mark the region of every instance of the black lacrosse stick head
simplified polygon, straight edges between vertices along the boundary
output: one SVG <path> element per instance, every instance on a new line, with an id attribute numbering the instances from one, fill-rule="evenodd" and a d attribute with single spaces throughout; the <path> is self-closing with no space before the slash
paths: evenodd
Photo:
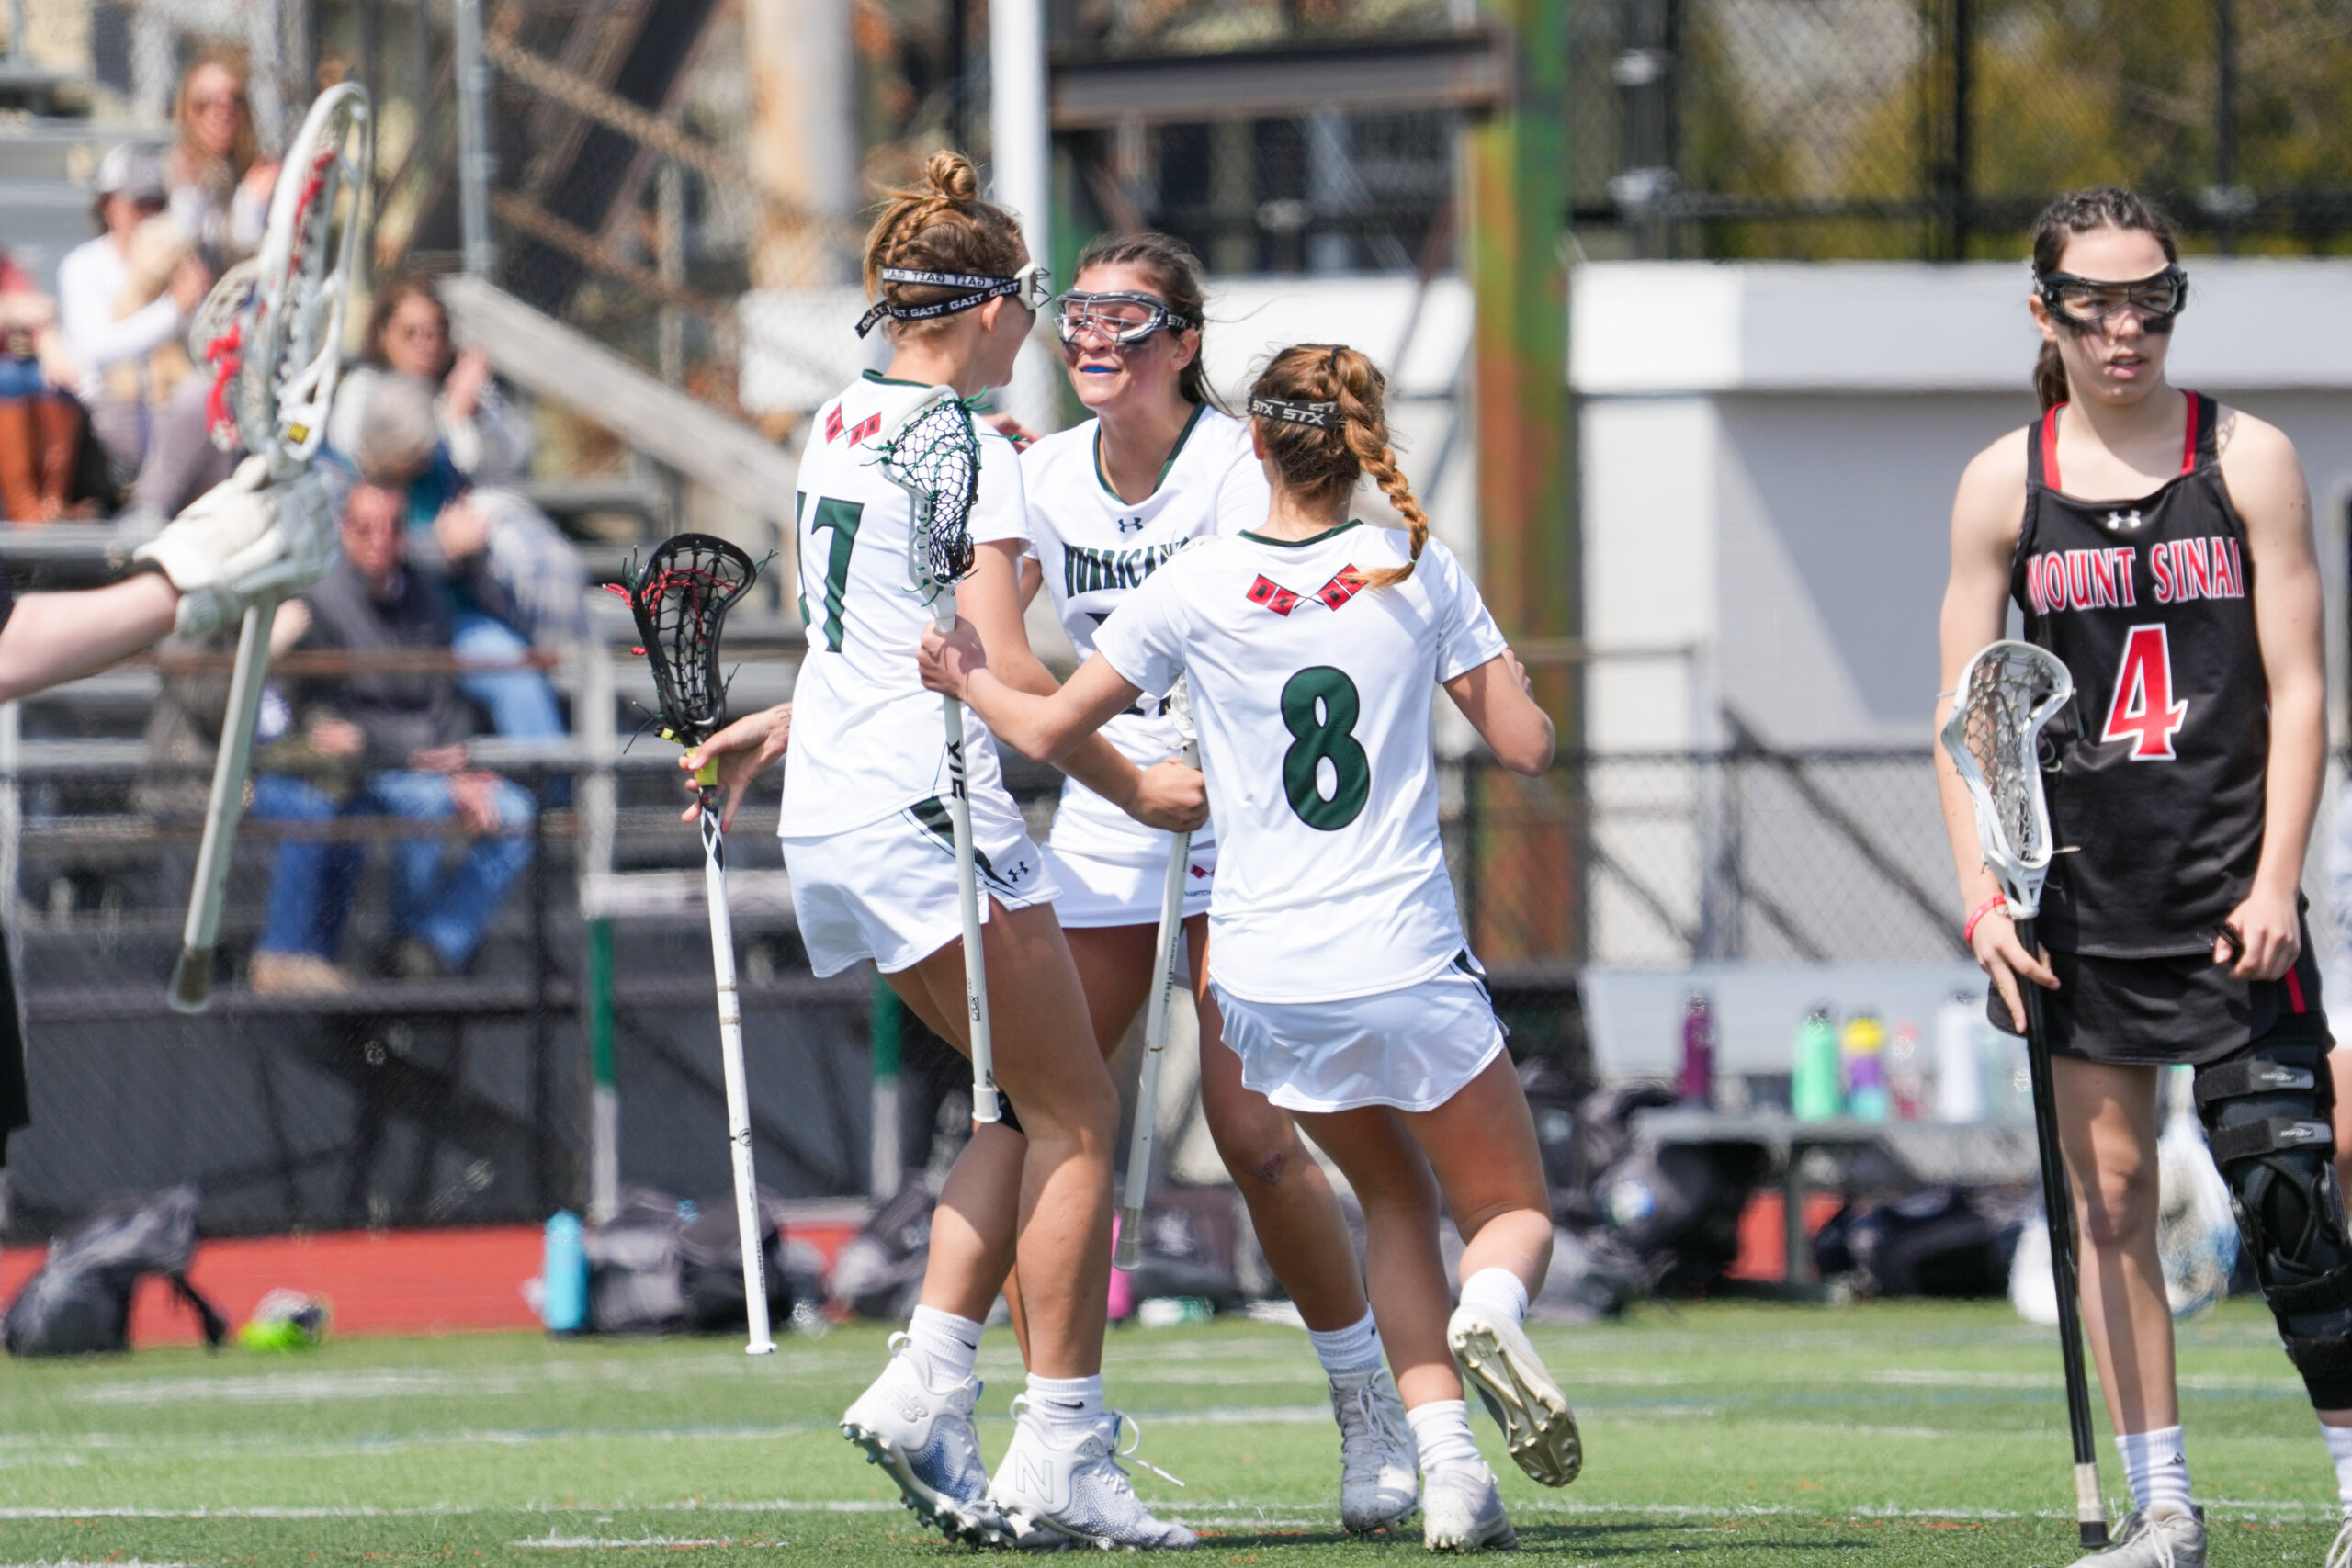
<path id="1" fill-rule="evenodd" d="M 725 615 L 754 581 L 759 567 L 744 550 L 727 540 L 690 532 L 672 537 L 656 547 L 618 591 L 629 603 L 657 687 L 662 737 L 690 748 L 699 745 L 721 726 L 727 685 L 719 671 L 719 639 Z"/>
<path id="2" fill-rule="evenodd" d="M 944 387 L 922 400 L 877 444 L 886 475 L 914 499 L 914 525 L 910 542 L 910 573 L 919 590 L 933 595 L 970 573 L 977 555 L 969 526 L 978 497 L 980 454 L 970 410 Z"/>

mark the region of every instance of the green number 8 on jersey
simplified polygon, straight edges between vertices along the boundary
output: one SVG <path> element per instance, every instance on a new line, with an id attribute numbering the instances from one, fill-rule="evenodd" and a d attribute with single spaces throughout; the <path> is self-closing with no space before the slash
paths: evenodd
<path id="1" fill-rule="evenodd" d="M 1318 666 L 1301 670 L 1287 682 L 1280 697 L 1283 717 L 1295 740 L 1283 758 L 1284 788 L 1291 808 L 1308 827 L 1330 832 L 1344 828 L 1360 817 L 1369 798 L 1370 769 L 1367 753 L 1352 733 L 1360 715 L 1360 694 L 1352 680 L 1337 667 Z M 1321 765 L 1328 761 L 1332 766 L 1332 790 L 1324 795 Z"/>

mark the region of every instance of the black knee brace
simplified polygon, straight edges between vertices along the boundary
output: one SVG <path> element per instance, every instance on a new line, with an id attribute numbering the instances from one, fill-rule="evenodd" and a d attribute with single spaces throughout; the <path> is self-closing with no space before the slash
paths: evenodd
<path id="1" fill-rule="evenodd" d="M 2352 1246 L 2347 1246 L 2343 1201 L 2334 1176 L 2333 1083 L 2322 1041 L 2259 1041 L 2232 1057 L 2196 1069 L 2195 1095 L 2213 1156 L 2231 1191 L 2241 1236 L 2275 1317 L 2289 1358 L 2303 1378 L 2316 1409 L 2352 1408 Z"/>

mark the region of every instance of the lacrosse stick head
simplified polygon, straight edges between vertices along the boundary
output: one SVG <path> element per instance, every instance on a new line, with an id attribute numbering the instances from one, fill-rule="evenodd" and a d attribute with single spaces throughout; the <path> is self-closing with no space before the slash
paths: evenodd
<path id="1" fill-rule="evenodd" d="M 969 525 L 978 496 L 980 453 L 970 411 L 951 388 L 931 387 L 884 431 L 875 444 L 886 476 L 909 493 L 914 506 L 909 545 L 910 582 L 944 628 L 954 622 L 954 602 L 947 591 L 972 570 L 976 554 Z"/>
<path id="2" fill-rule="evenodd" d="M 2073 696 L 2072 678 L 2064 663 L 2048 649 L 2023 641 L 2006 639 L 1990 644 L 1971 659 L 1960 676 L 1941 739 L 1971 796 L 1984 863 L 1999 880 L 2015 919 L 2034 918 L 2053 851 L 2039 752 L 2039 737 L 2044 726 Z"/>
<path id="3" fill-rule="evenodd" d="M 345 321 L 367 231 L 362 209 L 372 182 L 372 119 L 368 94 L 355 83 L 329 87 L 312 105 L 281 164 L 259 254 L 225 273 L 198 312 L 191 345 L 214 376 L 207 419 L 216 446 L 266 455 L 277 476 L 287 477 L 317 452 L 341 370 Z"/>
<path id="4" fill-rule="evenodd" d="M 691 532 L 674 536 L 657 547 L 615 592 L 628 601 L 643 641 L 640 649 L 652 668 L 660 707 L 661 735 L 688 748 L 698 746 L 722 725 L 727 685 L 718 670 L 720 630 L 727 613 L 756 580 L 758 566 L 745 551 L 729 541 Z"/>

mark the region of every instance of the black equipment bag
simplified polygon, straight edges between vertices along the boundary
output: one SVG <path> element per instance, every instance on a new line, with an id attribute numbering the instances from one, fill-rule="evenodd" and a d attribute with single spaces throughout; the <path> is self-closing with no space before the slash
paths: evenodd
<path id="1" fill-rule="evenodd" d="M 735 1210 L 731 1195 L 700 1205 L 641 1187 L 623 1190 L 613 1219 L 586 1232 L 582 1245 L 589 1267 L 588 1330 L 601 1334 L 745 1331 L 747 1319 Z M 796 1298 L 807 1294 L 807 1282 L 787 1273 L 781 1199 L 763 1187 L 758 1193 L 772 1326 L 789 1321 Z"/>
<path id="2" fill-rule="evenodd" d="M 194 1185 L 185 1185 L 105 1204 L 73 1232 L 52 1242 L 43 1263 L 0 1319 L 0 1342 L 12 1356 L 35 1357 L 127 1351 L 130 1348 L 129 1325 L 133 1289 L 144 1274 L 162 1274 L 198 1316 L 208 1346 L 217 1348 L 227 1334 L 226 1319 L 187 1281 L 187 1271 L 194 1252 L 198 1196 Z"/>

